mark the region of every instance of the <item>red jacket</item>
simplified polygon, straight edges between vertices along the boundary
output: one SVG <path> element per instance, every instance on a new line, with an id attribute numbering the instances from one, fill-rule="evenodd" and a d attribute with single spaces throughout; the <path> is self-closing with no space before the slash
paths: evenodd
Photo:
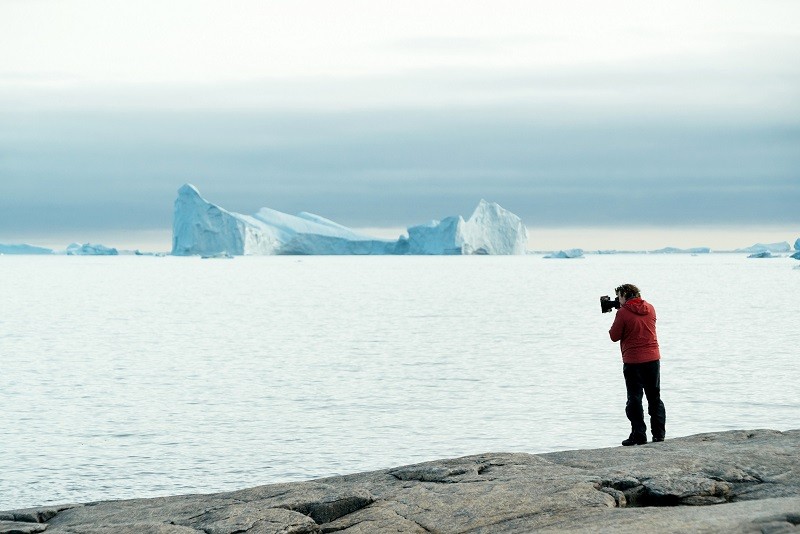
<path id="1" fill-rule="evenodd" d="M 656 333 L 656 313 L 653 306 L 640 298 L 635 298 L 627 301 L 616 313 L 615 319 L 609 331 L 612 342 L 621 341 L 620 346 L 624 363 L 643 363 L 661 359 Z"/>

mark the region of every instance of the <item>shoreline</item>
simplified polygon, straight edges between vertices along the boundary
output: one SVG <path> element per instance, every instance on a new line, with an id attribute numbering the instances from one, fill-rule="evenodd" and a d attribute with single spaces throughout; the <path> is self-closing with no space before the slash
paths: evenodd
<path id="1" fill-rule="evenodd" d="M 557 531 L 675 532 L 680 531 L 743 532 L 792 531 L 800 526 L 800 429 L 784 431 L 764 430 L 737 430 L 693 435 L 640 446 L 566 451 L 540 454 L 492 453 L 440 460 L 368 472 L 298 482 L 278 483 L 229 492 L 50 506 L 0 512 L 0 534 L 41 532 L 98 534 L 125 533 L 306 533 L 427 532 L 458 533 Z"/>

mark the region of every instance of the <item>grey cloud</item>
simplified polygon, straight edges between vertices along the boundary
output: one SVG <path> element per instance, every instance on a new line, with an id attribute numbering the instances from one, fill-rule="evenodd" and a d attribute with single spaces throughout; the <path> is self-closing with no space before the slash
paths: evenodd
<path id="1" fill-rule="evenodd" d="M 696 223 L 797 223 L 800 200 L 800 152 L 800 124 L 789 122 L 710 123 L 679 118 L 643 117 L 637 122 L 558 121 L 530 114 L 488 109 L 468 112 L 419 110 L 322 113 L 225 113 L 7 114 L 0 126 L 0 231 L 41 226 L 41 230 L 98 225 L 108 228 L 169 228 L 176 188 L 183 182 L 194 182 L 208 199 L 236 212 L 251 213 L 264 205 L 286 212 L 311 211 L 352 226 L 402 226 L 454 214 L 468 215 L 480 198 L 496 201 L 522 216 L 528 225 L 670 225 Z"/>
<path id="2" fill-rule="evenodd" d="M 123 110 L 246 110 L 275 112 L 292 109 L 302 113 L 309 110 L 332 111 L 347 109 L 427 109 L 456 108 L 479 109 L 498 106 L 576 118 L 636 117 L 642 114 L 692 114 L 716 117 L 777 117 L 800 113 L 800 62 L 793 61 L 800 50 L 800 36 L 755 37 L 751 36 L 731 48 L 718 51 L 716 55 L 697 57 L 687 53 L 644 60 L 517 69 L 443 67 L 434 69 L 419 69 L 365 76 L 322 76 L 207 84 L 155 84 L 132 87 L 121 85 L 90 86 L 79 82 L 50 87 L 46 84 L 0 83 L 0 109 L 62 110 Z M 483 39 L 467 39 L 480 47 Z M 42 73 L 42 80 L 56 74 Z"/>

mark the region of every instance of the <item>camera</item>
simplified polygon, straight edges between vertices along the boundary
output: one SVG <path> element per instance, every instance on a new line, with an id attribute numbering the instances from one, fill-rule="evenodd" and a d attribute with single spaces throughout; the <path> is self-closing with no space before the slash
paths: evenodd
<path id="1" fill-rule="evenodd" d="M 611 300 L 609 296 L 601 296 L 600 299 L 601 309 L 602 313 L 606 313 L 611 311 L 614 309 L 620 309 L 620 303 L 618 297 L 613 300 Z"/>

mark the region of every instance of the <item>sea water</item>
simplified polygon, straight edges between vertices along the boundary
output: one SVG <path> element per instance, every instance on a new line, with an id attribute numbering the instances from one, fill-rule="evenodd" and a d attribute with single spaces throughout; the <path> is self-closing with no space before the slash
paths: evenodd
<path id="1" fill-rule="evenodd" d="M 514 257 L 239 257 L 232 259 L 157 257 L 0 257 L 0 510 L 38 505 L 226 490 L 384 468 L 435 459 L 490 452 L 530 452 L 617 446 L 629 434 L 620 349 L 607 337 L 613 314 L 600 314 L 599 298 L 621 283 L 636 283 L 657 311 L 662 360 L 662 392 L 667 411 L 667 437 L 740 428 L 800 428 L 800 272 L 790 258 L 750 259 L 741 254 L 675 255 L 618 254 L 559 260 L 533 255 Z"/>

